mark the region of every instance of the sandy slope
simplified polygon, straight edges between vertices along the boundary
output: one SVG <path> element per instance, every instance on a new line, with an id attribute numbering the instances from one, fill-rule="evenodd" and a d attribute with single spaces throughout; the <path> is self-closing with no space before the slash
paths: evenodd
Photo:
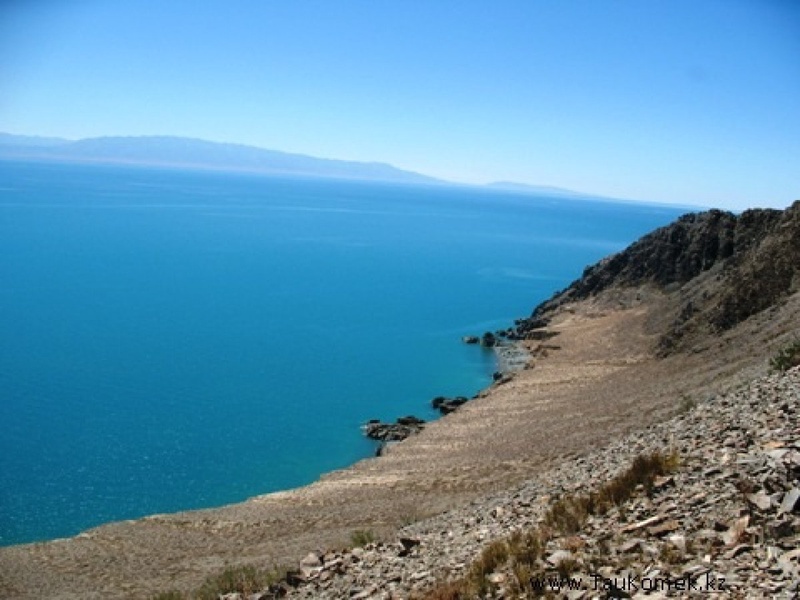
<path id="1" fill-rule="evenodd" d="M 386 456 L 361 462 L 300 489 L 263 496 L 225 508 L 157 516 L 99 527 L 72 539 L 0 549 L 0 598 L 143 598 L 165 589 L 192 589 L 225 564 L 253 563 L 262 566 L 293 564 L 310 550 L 346 545 L 352 530 L 370 528 L 379 532 L 469 501 L 484 493 L 530 478 L 546 465 L 602 445 L 622 433 L 631 432 L 675 413 L 684 398 L 699 398 L 734 386 L 766 371 L 768 357 L 787 340 L 800 321 L 800 295 L 796 294 L 783 305 L 754 317 L 724 335 L 703 341 L 690 352 L 659 360 L 652 353 L 653 343 L 668 314 L 669 299 L 659 292 L 643 289 L 563 307 L 550 327 L 559 333 L 542 347 L 533 341 L 534 367 L 518 374 L 511 382 L 495 386 L 457 412 L 430 425 L 421 434 L 394 447 Z"/>

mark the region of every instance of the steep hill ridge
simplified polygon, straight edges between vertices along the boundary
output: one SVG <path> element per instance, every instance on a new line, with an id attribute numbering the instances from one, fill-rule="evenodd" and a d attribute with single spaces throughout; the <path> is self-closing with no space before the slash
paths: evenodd
<path id="1" fill-rule="evenodd" d="M 800 289 L 800 200 L 785 210 L 753 209 L 738 215 L 717 210 L 685 215 L 671 224 L 653 231 L 622 251 L 586 268 L 581 278 L 537 307 L 530 318 L 520 321 L 517 328 L 524 333 L 540 326 L 560 307 L 568 303 L 592 298 L 610 290 L 621 290 L 650 285 L 672 296 L 672 320 L 661 334 L 658 344 L 661 355 L 686 348 L 698 335 L 721 332 L 774 305 Z"/>

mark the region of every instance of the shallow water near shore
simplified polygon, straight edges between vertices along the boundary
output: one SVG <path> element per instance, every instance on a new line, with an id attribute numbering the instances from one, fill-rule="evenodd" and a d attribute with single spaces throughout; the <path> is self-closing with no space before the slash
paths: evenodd
<path id="1" fill-rule="evenodd" d="M 506 327 L 580 274 L 582 268 L 686 211 L 667 207 L 524 195 L 471 187 L 417 186 L 109 166 L 0 162 L 0 424 L 0 545 L 68 536 L 108 521 L 235 502 L 259 494 L 309 483 L 321 474 L 374 454 L 375 445 L 362 437 L 358 426 L 370 418 L 391 419 L 408 414 L 435 419 L 429 400 L 437 395 L 471 395 L 489 383 L 496 367 L 494 353 L 461 343 L 461 336 Z"/>

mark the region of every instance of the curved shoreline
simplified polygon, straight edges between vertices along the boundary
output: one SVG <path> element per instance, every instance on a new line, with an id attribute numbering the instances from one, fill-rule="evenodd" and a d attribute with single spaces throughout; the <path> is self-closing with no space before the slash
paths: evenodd
<path id="1" fill-rule="evenodd" d="M 220 508 L 161 515 L 97 527 L 77 537 L 53 542 L 0 548 L 0 595 L 7 598 L 104 598 L 145 597 L 171 589 L 195 590 L 208 574 L 222 569 L 227 564 L 292 565 L 311 550 L 346 546 L 354 529 L 372 529 L 376 535 L 387 534 L 405 523 L 438 514 L 535 476 L 550 465 L 608 443 L 622 433 L 636 431 L 673 413 L 682 394 L 700 395 L 761 373 L 765 366 L 764 351 L 776 338 L 777 327 L 793 322 L 800 309 L 798 297 L 779 310 L 786 318 L 766 315 L 719 339 L 713 351 L 655 359 L 650 350 L 654 338 L 648 323 L 661 315 L 657 296 L 647 305 L 617 310 L 588 301 L 563 312 L 552 323 L 561 350 L 538 358 L 535 368 L 520 372 L 507 383 L 494 384 L 448 418 L 433 421 L 421 433 L 396 446 L 379 459 L 365 459 L 345 469 L 326 474 L 310 486 L 269 494 Z"/>
<path id="2" fill-rule="evenodd" d="M 431 401 L 431 407 L 439 412 L 439 417 L 428 422 L 413 415 L 398 417 L 394 423 L 371 419 L 361 426 L 363 435 L 379 443 L 374 456 L 381 457 L 393 446 L 420 432 L 429 422 L 436 421 L 462 408 L 471 399 L 465 396 L 448 397 L 438 396 Z M 533 355 L 518 336 L 507 337 L 505 331 L 496 338 L 492 338 L 492 346 L 479 345 L 482 351 L 492 350 L 494 358 L 494 366 L 491 383 L 473 395 L 471 400 L 487 394 L 492 385 L 499 383 L 507 383 L 514 374 L 530 367 Z M 473 336 L 466 336 L 461 339 L 469 345 L 477 345 L 480 338 Z M 485 333 L 483 339 L 493 334 Z"/>
<path id="3" fill-rule="evenodd" d="M 525 345 L 519 341 L 503 342 L 495 346 L 495 352 L 497 356 L 497 371 L 502 374 L 512 374 L 529 368 L 533 355 Z"/>
<path id="4" fill-rule="evenodd" d="M 332 474 L 352 467 L 362 461 L 376 457 L 374 451 L 366 453 L 350 462 L 334 468 L 330 468 L 317 472 L 313 480 L 297 485 L 292 485 L 268 491 L 256 491 L 243 498 L 217 504 L 150 512 L 136 516 L 113 518 L 87 526 L 71 534 L 65 534 L 25 541 L 0 544 L 0 550 L 22 546 L 45 544 L 67 541 L 78 538 L 98 529 L 123 523 L 129 523 L 169 514 L 178 514 L 199 511 L 211 511 L 242 503 L 268 495 L 285 493 L 310 486 Z M 491 386 L 491 369 L 486 370 L 483 365 L 474 372 L 487 382 L 486 386 L 479 389 L 472 397 L 476 397 Z M 426 411 L 430 409 L 429 400 L 420 399 L 415 410 Z M 342 435 L 363 435 L 356 429 L 347 429 Z M 499 364 L 495 357 L 495 369 Z"/>

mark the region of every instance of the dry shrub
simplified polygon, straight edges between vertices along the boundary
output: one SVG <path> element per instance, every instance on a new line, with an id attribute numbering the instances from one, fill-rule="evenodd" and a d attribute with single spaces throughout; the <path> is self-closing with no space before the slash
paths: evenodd
<path id="1" fill-rule="evenodd" d="M 784 372 L 793 367 L 800 365 L 800 338 L 792 342 L 780 350 L 770 361 L 770 367 L 775 371 Z"/>
<path id="2" fill-rule="evenodd" d="M 524 532 L 518 531 L 504 539 L 493 542 L 484 549 L 463 578 L 438 585 L 422 598 L 426 600 L 464 600 L 483 597 L 492 589 L 487 576 L 504 568 L 510 573 L 507 590 L 517 597 L 532 597 L 551 596 L 552 592 L 534 587 L 530 583 L 535 580 L 542 581 L 551 574 L 542 563 L 543 553 L 552 531 L 564 536 L 577 534 L 584 526 L 589 516 L 604 514 L 613 506 L 620 506 L 632 497 L 640 488 L 650 492 L 656 477 L 662 476 L 676 469 L 679 463 L 678 454 L 656 452 L 638 456 L 627 470 L 612 479 L 588 495 L 568 495 L 556 500 L 544 516 L 543 525 Z M 580 563 L 575 559 L 561 560 L 556 568 L 557 574 L 562 577 L 567 577 L 577 569 Z"/>
<path id="3" fill-rule="evenodd" d="M 510 537 L 508 541 L 509 553 L 511 558 L 515 564 L 533 566 L 536 562 L 542 558 L 546 542 L 538 529 L 534 529 L 526 532 L 517 532 Z"/>
<path id="4" fill-rule="evenodd" d="M 191 597 L 197 600 L 217 600 L 220 595 L 237 592 L 246 596 L 259 592 L 281 579 L 286 574 L 275 571 L 263 571 L 249 565 L 244 566 L 228 567 L 222 573 L 208 578 L 202 587 Z"/>
<path id="5" fill-rule="evenodd" d="M 463 584 L 460 582 L 446 582 L 437 586 L 426 595 L 424 596 L 425 600 L 467 600 L 468 597 L 463 588 Z"/>
<path id="6" fill-rule="evenodd" d="M 557 531 L 563 534 L 574 534 L 581 530 L 588 517 L 592 512 L 592 505 L 590 497 L 582 496 L 566 496 L 556 501 L 545 516 L 545 523 Z"/>

